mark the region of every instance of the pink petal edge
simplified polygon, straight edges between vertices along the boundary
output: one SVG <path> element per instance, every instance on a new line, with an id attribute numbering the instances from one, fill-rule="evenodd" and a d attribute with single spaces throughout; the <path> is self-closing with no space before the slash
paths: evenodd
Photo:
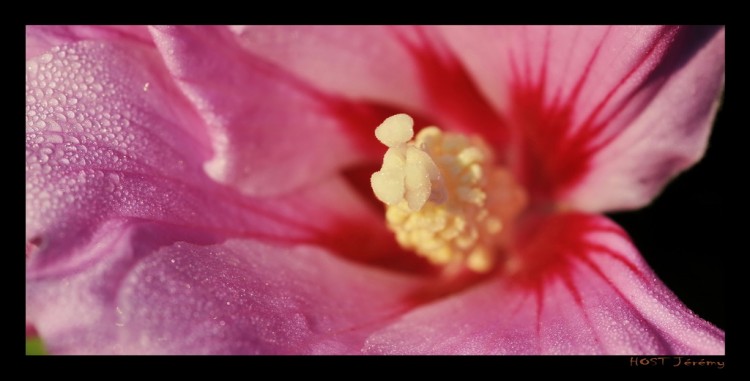
<path id="1" fill-rule="evenodd" d="M 564 214 L 550 217 L 533 225 L 528 242 L 517 247 L 519 262 L 514 270 L 477 287 L 411 311 L 391 325 L 368 338 L 364 352 L 375 354 L 535 354 L 724 355 L 724 333 L 691 312 L 657 278 L 620 228 L 605 217 L 579 214 Z"/>

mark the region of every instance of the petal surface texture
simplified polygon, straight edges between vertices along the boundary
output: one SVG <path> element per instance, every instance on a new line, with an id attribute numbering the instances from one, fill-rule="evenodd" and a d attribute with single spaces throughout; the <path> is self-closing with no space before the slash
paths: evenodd
<path id="1" fill-rule="evenodd" d="M 370 337 L 365 348 L 366 353 L 387 354 L 702 354 L 724 355 L 724 333 L 692 313 L 659 281 L 640 256 L 621 229 L 604 217 L 581 214 L 564 214 L 548 217 L 532 223 L 516 244 L 517 262 L 507 274 L 481 285 L 410 312 L 390 326 Z"/>
<path id="2" fill-rule="evenodd" d="M 509 160 L 536 200 L 568 203 L 577 209 L 592 212 L 634 209 L 648 204 L 675 175 L 698 161 L 703 155 L 724 82 L 724 29 L 716 27 L 478 27 L 454 27 L 442 28 L 444 37 L 479 87 L 503 117 L 514 137 L 511 147 L 515 151 Z"/>
<path id="3" fill-rule="evenodd" d="M 52 276 L 29 282 L 27 286 L 27 311 L 53 354 L 329 354 L 358 353 L 367 335 L 385 324 L 408 307 L 405 294 L 419 283 L 415 280 L 365 266 L 352 264 L 316 247 L 266 243 L 248 239 L 232 239 L 213 243 L 214 239 L 205 233 L 145 223 L 109 222 L 86 250 L 99 251 L 102 260 L 73 275 Z"/>

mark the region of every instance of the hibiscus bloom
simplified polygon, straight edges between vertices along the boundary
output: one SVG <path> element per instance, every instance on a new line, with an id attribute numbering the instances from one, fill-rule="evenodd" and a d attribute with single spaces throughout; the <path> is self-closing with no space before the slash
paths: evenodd
<path id="1" fill-rule="evenodd" d="M 724 28 L 663 27 L 266 27 L 31 27 L 27 28 L 26 227 L 26 317 L 52 353 L 219 353 L 624 354 L 724 354 L 724 333 L 688 310 L 650 270 L 622 229 L 599 213 L 638 208 L 650 202 L 672 177 L 702 157 L 724 81 Z M 417 130 L 429 124 L 479 143 L 488 158 L 485 169 L 502 171 L 513 181 L 480 189 L 501 205 L 493 213 L 504 218 L 477 234 L 486 249 L 478 262 L 454 250 L 458 271 L 449 270 L 418 241 L 393 238 L 398 230 L 370 190 L 370 175 L 380 168 L 386 147 L 375 139 L 374 131 L 388 116 L 403 113 L 413 116 Z M 407 194 L 420 187 L 398 191 L 417 206 L 440 199 Z M 520 192 L 516 203 L 497 195 L 502 189 Z M 407 153 L 400 136 L 392 144 Z"/>

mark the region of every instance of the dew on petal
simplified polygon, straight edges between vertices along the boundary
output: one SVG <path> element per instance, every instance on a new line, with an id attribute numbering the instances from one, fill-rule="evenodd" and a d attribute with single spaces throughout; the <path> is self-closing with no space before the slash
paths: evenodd
<path id="1" fill-rule="evenodd" d="M 39 60 L 40 62 L 45 64 L 51 62 L 53 58 L 53 55 L 50 53 L 46 53 L 39 57 Z"/>

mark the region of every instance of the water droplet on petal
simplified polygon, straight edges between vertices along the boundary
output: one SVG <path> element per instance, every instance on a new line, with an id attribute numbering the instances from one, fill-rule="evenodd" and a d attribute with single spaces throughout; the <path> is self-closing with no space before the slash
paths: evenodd
<path id="1" fill-rule="evenodd" d="M 53 134 L 51 134 L 46 136 L 46 142 L 54 144 L 59 144 L 63 142 L 63 139 L 61 135 Z"/>
<path id="2" fill-rule="evenodd" d="M 31 76 L 36 76 L 38 69 L 38 64 L 34 61 L 32 61 L 27 63 L 27 70 Z"/>
<path id="3" fill-rule="evenodd" d="M 59 124 L 53 120 L 49 120 L 47 129 L 49 131 L 54 131 L 58 132 L 61 131 L 61 128 Z"/>

